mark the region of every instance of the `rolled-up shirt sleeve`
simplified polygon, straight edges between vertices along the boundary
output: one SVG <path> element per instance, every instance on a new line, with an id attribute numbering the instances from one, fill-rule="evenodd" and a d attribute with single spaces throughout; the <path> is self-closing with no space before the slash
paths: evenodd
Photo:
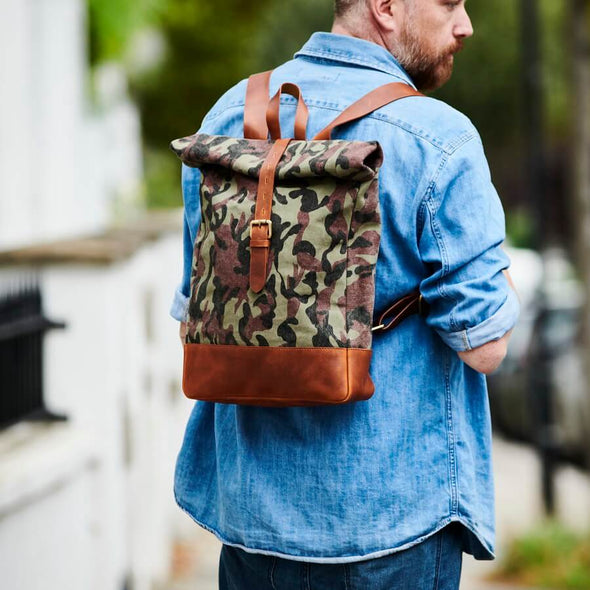
<path id="1" fill-rule="evenodd" d="M 169 314 L 175 319 L 181 322 L 186 321 L 190 291 L 190 283 L 194 243 L 200 220 L 200 204 L 199 197 L 200 171 L 182 164 L 182 187 L 184 206 L 183 251 L 183 270 L 182 279 L 174 294 Z"/>
<path id="2" fill-rule="evenodd" d="M 430 274 L 420 284 L 421 293 L 430 306 L 427 322 L 450 348 L 457 351 L 470 350 L 502 337 L 515 325 L 519 311 L 519 303 L 503 272 L 511 264 L 502 247 L 505 236 L 504 212 L 497 193 L 491 181 L 489 169 L 479 137 L 475 133 L 453 152 L 447 155 L 422 205 L 423 225 L 419 241 L 420 255 Z"/>

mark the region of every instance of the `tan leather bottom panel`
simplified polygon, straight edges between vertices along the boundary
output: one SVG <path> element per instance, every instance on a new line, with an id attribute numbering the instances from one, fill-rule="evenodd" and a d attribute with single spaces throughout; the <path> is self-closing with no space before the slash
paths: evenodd
<path id="1" fill-rule="evenodd" d="M 338 404 L 369 399 L 374 391 L 374 386 L 369 375 L 371 351 L 362 349 L 328 348 L 256 347 L 186 343 L 184 347 L 183 391 L 188 398 L 225 403 L 264 406 L 305 406 Z"/>

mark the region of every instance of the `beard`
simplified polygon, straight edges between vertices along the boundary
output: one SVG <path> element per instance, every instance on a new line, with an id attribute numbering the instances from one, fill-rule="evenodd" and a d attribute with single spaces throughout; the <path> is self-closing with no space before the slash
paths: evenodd
<path id="1" fill-rule="evenodd" d="M 462 41 L 458 40 L 444 49 L 435 49 L 429 44 L 429 40 L 421 37 L 409 23 L 402 31 L 399 37 L 397 45 L 393 53 L 395 57 L 411 78 L 419 91 L 424 92 L 433 91 L 446 83 L 452 75 L 454 62 L 454 55 L 464 47 Z"/>

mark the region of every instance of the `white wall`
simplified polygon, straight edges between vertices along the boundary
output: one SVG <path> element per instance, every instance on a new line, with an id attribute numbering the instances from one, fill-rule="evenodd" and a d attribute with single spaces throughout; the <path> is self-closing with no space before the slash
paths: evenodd
<path id="1" fill-rule="evenodd" d="M 138 112 L 125 95 L 125 84 L 103 88 L 95 105 L 89 99 L 90 75 L 87 64 L 86 43 L 86 16 L 84 0 L 1 0 L 0 5 L 0 250 L 35 242 L 41 242 L 99 231 L 108 225 L 120 208 L 119 201 L 128 202 L 137 207 L 136 197 L 141 191 L 141 147 Z"/>
<path id="2" fill-rule="evenodd" d="M 162 230 L 158 239 L 143 244 L 133 256 L 102 266 L 87 264 L 0 268 L 0 285 L 25 273 L 39 276 L 47 318 L 66 321 L 67 330 L 48 333 L 45 343 L 45 400 L 50 410 L 68 415 L 68 422 L 50 425 L 24 423 L 0 432 L 0 587 L 20 590 L 121 590 L 127 578 L 134 590 L 148 590 L 168 575 L 172 537 L 181 512 L 173 502 L 172 481 L 174 464 L 191 403 L 182 396 L 180 382 L 182 358 L 176 323 L 168 315 L 168 307 L 181 270 L 181 216 L 175 229 Z M 86 59 L 86 0 L 0 0 L 0 251 L 102 232 L 113 224 L 135 218 L 141 210 L 142 168 L 141 140 L 138 110 L 128 99 L 125 75 L 117 64 L 106 64 L 94 72 L 95 96 L 89 100 L 90 76 Z"/>
<path id="3" fill-rule="evenodd" d="M 1 0 L 0 5 L 0 246 L 17 240 L 24 234 L 22 229 L 29 223 L 32 211 L 33 187 L 33 178 L 28 172 L 28 161 L 34 156 L 26 157 L 29 150 L 33 148 L 35 137 L 33 130 L 33 75 L 34 49 L 32 21 L 33 17 L 32 3 L 25 0 Z"/>
<path id="4" fill-rule="evenodd" d="M 130 575 L 134 590 L 151 590 L 152 584 L 167 579 L 175 520 L 182 515 L 173 500 L 173 470 L 191 403 L 183 397 L 180 386 L 182 356 L 176 322 L 167 315 L 181 262 L 181 232 L 171 232 L 143 246 L 133 257 L 107 266 L 63 265 L 40 268 L 4 268 L 0 273 L 0 282 L 36 271 L 40 278 L 46 317 L 67 322 L 67 329 L 50 332 L 45 339 L 46 398 L 48 409 L 68 415 L 68 423 L 51 426 L 20 426 L 0 434 L 0 568 L 3 587 L 24 590 L 121 590 L 126 575 Z"/>
<path id="5" fill-rule="evenodd" d="M 92 462 L 92 454 L 82 434 L 59 428 L 50 428 L 34 437 L 32 428 L 20 442 L 19 447 L 26 439 L 25 447 L 12 452 L 12 464 L 4 458 L 0 463 L 4 476 L 12 478 L 10 482 L 3 480 L 0 484 L 0 568 L 3 578 L 1 587 L 13 590 L 27 590 L 51 588 L 67 590 L 99 588 L 94 582 L 100 578 L 99 562 L 93 557 L 99 553 L 101 526 L 94 508 L 97 492 L 97 471 Z M 9 498 L 6 487 L 12 485 L 15 493 Z M 103 588 L 122 588 L 122 584 L 103 586 Z"/>

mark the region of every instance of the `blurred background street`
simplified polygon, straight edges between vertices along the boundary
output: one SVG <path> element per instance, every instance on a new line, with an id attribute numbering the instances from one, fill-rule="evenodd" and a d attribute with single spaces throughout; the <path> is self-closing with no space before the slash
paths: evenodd
<path id="1" fill-rule="evenodd" d="M 179 160 L 167 149 L 170 140 L 196 132 L 205 113 L 226 89 L 252 73 L 269 69 L 290 58 L 314 31 L 331 29 L 332 0 L 217 0 L 0 0 L 0 555 L 1 589 L 14 590 L 213 590 L 219 545 L 176 507 L 172 494 L 173 470 L 191 405 L 180 389 L 182 354 L 175 321 L 167 314 L 182 273 L 182 202 Z M 463 590 L 516 587 L 590 590 L 590 104 L 590 0 L 471 0 L 467 5 L 476 32 L 456 59 L 454 78 L 434 95 L 468 115 L 481 133 L 494 182 L 506 211 L 507 247 L 523 311 L 504 364 L 488 381 L 495 436 L 498 537 L 498 561 L 484 564 L 466 557 Z"/>

